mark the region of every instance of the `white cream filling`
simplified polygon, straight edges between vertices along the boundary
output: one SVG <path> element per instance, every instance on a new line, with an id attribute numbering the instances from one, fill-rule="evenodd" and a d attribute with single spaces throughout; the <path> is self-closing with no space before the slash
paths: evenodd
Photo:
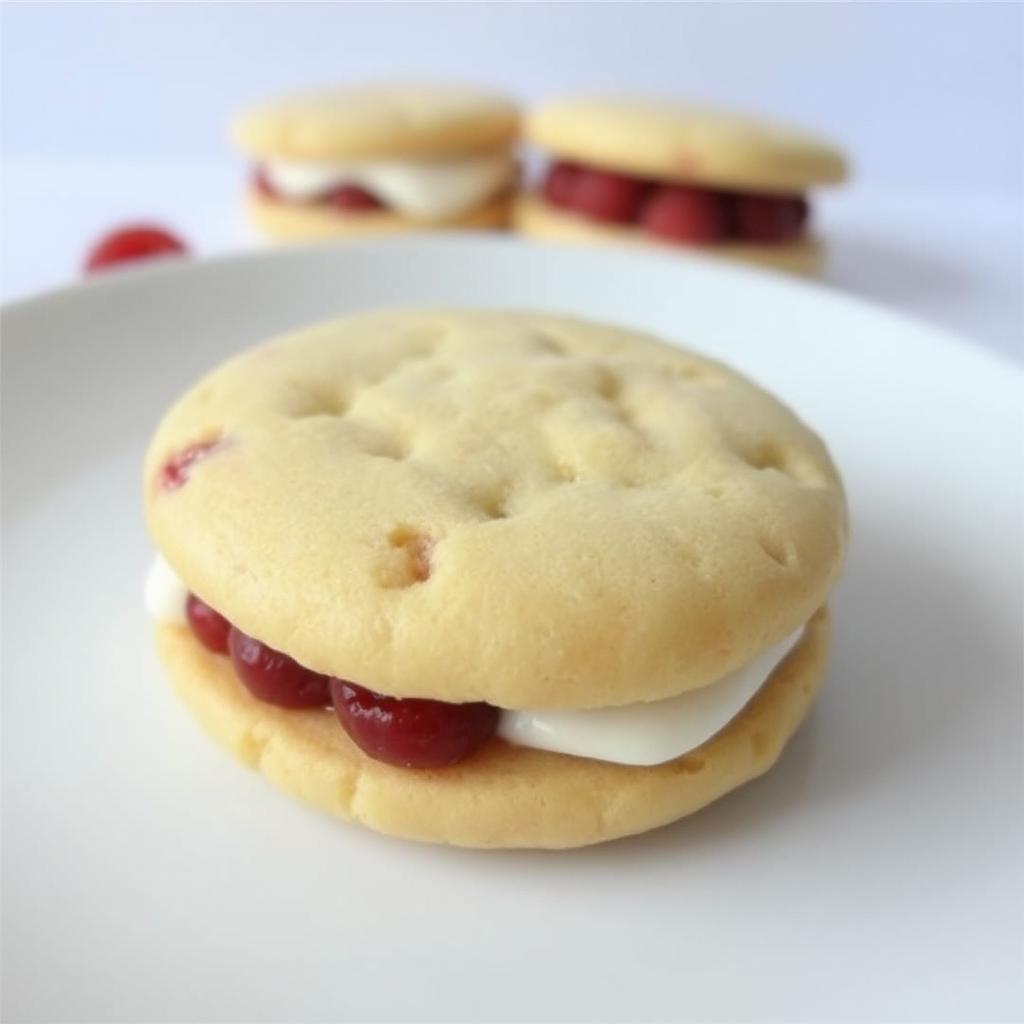
<path id="1" fill-rule="evenodd" d="M 801 637 L 802 628 L 714 683 L 670 698 L 644 703 L 579 711 L 504 711 L 499 721 L 498 735 L 509 742 L 528 747 L 628 765 L 651 766 L 672 760 L 699 747 L 716 734 L 741 712 Z"/>
<path id="2" fill-rule="evenodd" d="M 745 707 L 803 635 L 802 628 L 713 684 L 663 700 L 615 707 L 572 711 L 545 710 L 531 711 L 502 710 L 497 732 L 500 737 L 517 745 L 627 765 L 650 766 L 670 761 L 699 747 L 732 721 Z M 145 608 L 156 621 L 183 624 L 188 589 L 161 556 L 156 555 L 145 582 Z"/>
<path id="3" fill-rule="evenodd" d="M 514 182 L 516 174 L 516 157 L 509 151 L 496 151 L 472 157 L 416 161 L 376 160 L 334 162 L 305 162 L 270 160 L 261 165 L 264 176 L 275 192 L 285 199 L 301 201 L 312 200 L 342 185 L 356 185 L 368 191 L 399 213 L 430 219 L 448 217 L 467 211 L 496 195 Z"/>
<path id="4" fill-rule="evenodd" d="M 185 609 L 189 590 L 162 556 L 158 554 L 154 557 L 146 577 L 144 587 L 144 604 L 147 612 L 156 622 L 175 624 L 183 624 L 187 622 Z"/>

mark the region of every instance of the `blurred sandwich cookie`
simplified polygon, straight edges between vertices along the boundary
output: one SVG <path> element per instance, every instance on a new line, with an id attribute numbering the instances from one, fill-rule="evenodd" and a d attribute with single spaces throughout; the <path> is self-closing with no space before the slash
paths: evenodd
<path id="1" fill-rule="evenodd" d="M 247 203 L 251 220 L 262 233 L 275 240 L 304 240 L 429 228 L 492 228 L 506 226 L 518 174 L 514 148 L 520 120 L 516 106 L 502 96 L 470 87 L 442 84 L 383 83 L 343 87 L 288 96 L 258 106 L 241 115 L 232 126 L 233 139 L 254 165 Z"/>
<path id="2" fill-rule="evenodd" d="M 798 130 L 743 115 L 653 99 L 609 96 L 561 99 L 542 106 L 525 119 L 525 139 L 553 155 L 537 191 L 522 194 L 517 201 L 515 224 L 526 235 L 563 241 L 656 243 L 683 246 L 803 274 L 816 274 L 824 264 L 824 244 L 811 231 L 808 192 L 812 187 L 840 183 L 848 174 L 844 156 L 828 142 Z"/>

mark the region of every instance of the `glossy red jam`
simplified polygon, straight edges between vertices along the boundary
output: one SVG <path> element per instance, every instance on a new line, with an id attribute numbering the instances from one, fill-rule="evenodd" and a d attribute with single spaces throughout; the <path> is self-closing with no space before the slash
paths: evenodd
<path id="1" fill-rule="evenodd" d="M 343 680 L 333 679 L 301 666 L 295 660 L 244 633 L 195 595 L 189 594 L 186 605 L 186 620 L 199 642 L 212 653 L 228 655 L 240 681 L 255 699 L 280 707 L 292 709 L 326 708 L 332 706 L 341 724 L 355 743 L 370 757 L 389 764 L 410 768 L 443 768 L 468 758 L 495 734 L 500 711 L 485 703 L 456 704 L 425 699 L 388 697 Z"/>
<path id="2" fill-rule="evenodd" d="M 186 619 L 193 633 L 203 646 L 213 653 L 228 654 L 228 640 L 231 624 L 221 615 L 194 594 L 189 594 L 186 603 Z"/>
<path id="3" fill-rule="evenodd" d="M 394 765 L 411 768 L 439 768 L 462 761 L 477 751 L 495 733 L 499 715 L 498 709 L 485 703 L 456 704 L 425 699 L 388 697 L 340 679 L 331 682 L 331 693 L 336 714 L 351 738 L 364 752 L 375 759 Z"/>
<path id="4" fill-rule="evenodd" d="M 228 653 L 238 677 L 254 697 L 267 703 L 286 708 L 322 708 L 330 705 L 330 678 L 299 665 L 291 658 L 232 626 L 228 635 Z"/>

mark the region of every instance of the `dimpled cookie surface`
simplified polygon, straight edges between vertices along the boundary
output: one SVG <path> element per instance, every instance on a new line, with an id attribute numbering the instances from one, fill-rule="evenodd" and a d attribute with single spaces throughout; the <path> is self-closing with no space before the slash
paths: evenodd
<path id="1" fill-rule="evenodd" d="M 242 354 L 199 381 L 165 416 L 146 456 L 145 495 L 147 521 L 161 551 L 188 587 L 245 631 L 311 668 L 394 695 L 457 701 L 482 700 L 506 708 L 587 708 L 657 699 L 709 683 L 801 626 L 821 607 L 840 570 L 847 537 L 842 486 L 822 442 L 777 400 L 718 363 L 635 332 L 547 314 L 415 310 L 371 314 L 305 329 Z"/>

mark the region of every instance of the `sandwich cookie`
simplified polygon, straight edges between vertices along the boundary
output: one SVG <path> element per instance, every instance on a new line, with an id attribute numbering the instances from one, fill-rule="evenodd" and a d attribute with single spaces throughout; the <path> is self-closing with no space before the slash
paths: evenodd
<path id="1" fill-rule="evenodd" d="M 231 127 L 234 141 L 254 164 L 247 202 L 251 220 L 263 234 L 277 240 L 306 240 L 427 228 L 495 228 L 507 225 L 519 171 L 514 149 L 520 119 L 516 106 L 504 97 L 477 89 L 456 85 L 399 83 L 352 86 L 288 96 L 256 107 L 240 116 Z"/>
<path id="2" fill-rule="evenodd" d="M 474 847 L 574 847 L 643 832 L 689 814 L 770 768 L 806 715 L 825 674 L 829 645 L 828 597 L 840 573 L 848 536 L 842 483 L 822 441 L 778 400 L 719 363 L 635 332 L 551 314 L 429 311 L 374 313 L 310 328 L 239 355 L 205 377 L 167 412 L 148 449 L 144 473 L 144 513 L 158 553 L 145 588 L 160 655 L 183 703 L 216 741 L 298 800 L 396 836 Z"/>
<path id="3" fill-rule="evenodd" d="M 540 107 L 525 119 L 525 139 L 553 155 L 537 190 L 521 194 L 516 204 L 515 225 L 524 234 L 553 240 L 607 243 L 649 243 L 697 248 L 701 251 L 808 275 L 819 272 L 824 262 L 824 245 L 811 231 L 808 189 L 843 181 L 847 172 L 844 156 L 828 142 L 792 128 L 733 113 L 635 97 L 590 97 L 557 100 Z"/>

